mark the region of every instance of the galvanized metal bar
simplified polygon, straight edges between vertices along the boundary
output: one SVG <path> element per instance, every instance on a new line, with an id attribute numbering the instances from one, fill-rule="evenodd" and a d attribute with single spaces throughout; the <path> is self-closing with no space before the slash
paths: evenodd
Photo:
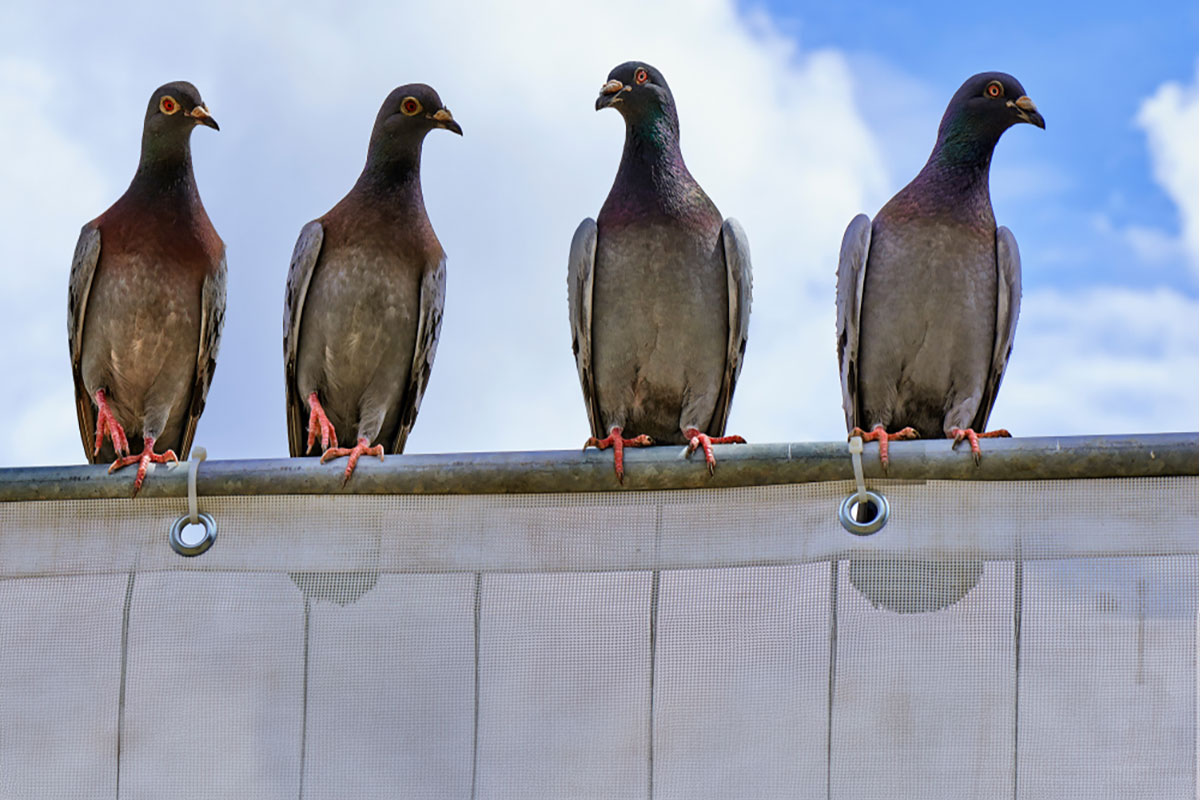
<path id="1" fill-rule="evenodd" d="M 846 442 L 716 446 L 717 469 L 710 477 L 701 457 L 686 458 L 681 445 L 630 449 L 625 452 L 626 472 L 624 485 L 615 480 L 610 452 L 549 451 L 388 456 L 384 462 L 362 458 L 350 482 L 342 486 L 343 460 L 321 465 L 316 458 L 207 461 L 199 468 L 197 491 L 202 496 L 325 494 L 473 494 L 670 490 L 801 483 L 853 479 L 853 472 Z M 890 445 L 890 471 L 884 476 L 874 442 L 865 447 L 863 461 L 867 479 L 1000 481 L 1197 475 L 1200 452 L 1197 432 L 1136 435 L 1049 437 L 985 440 L 982 461 L 977 467 L 964 445 L 955 451 L 948 440 L 901 441 Z M 104 465 L 0 469 L 0 502 L 15 501 L 118 498 L 131 495 L 132 469 L 109 475 Z M 187 467 L 159 467 L 147 478 L 140 497 L 187 497 Z"/>

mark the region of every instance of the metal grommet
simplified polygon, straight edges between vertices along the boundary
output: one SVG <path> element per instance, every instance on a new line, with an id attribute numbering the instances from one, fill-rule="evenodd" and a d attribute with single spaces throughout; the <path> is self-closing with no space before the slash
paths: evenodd
<path id="1" fill-rule="evenodd" d="M 182 556 L 189 557 L 197 556 L 207 551 L 214 544 L 217 534 L 217 525 L 212 516 L 204 512 L 199 512 L 197 516 L 200 524 L 204 527 L 204 537 L 198 542 L 194 544 L 188 544 L 183 541 L 182 536 L 183 528 L 190 523 L 190 515 L 186 514 L 175 520 L 170 529 L 169 538 L 170 544 L 173 550 Z"/>
<path id="2" fill-rule="evenodd" d="M 865 496 L 868 503 L 873 506 L 876 512 L 873 518 L 865 522 L 859 522 L 854 517 L 853 511 L 862 506 L 859 493 L 855 492 L 847 496 L 842 502 L 839 508 L 838 517 L 841 524 L 847 531 L 855 535 L 864 536 L 872 534 L 883 528 L 887 523 L 890 512 L 889 504 L 886 498 L 877 492 L 866 490 Z"/>

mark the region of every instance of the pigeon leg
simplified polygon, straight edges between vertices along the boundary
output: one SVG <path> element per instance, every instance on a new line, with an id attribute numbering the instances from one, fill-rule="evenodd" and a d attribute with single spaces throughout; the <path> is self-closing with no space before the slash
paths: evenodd
<path id="1" fill-rule="evenodd" d="M 880 461 L 885 472 L 887 471 L 889 466 L 888 447 L 891 440 L 909 440 L 919 438 L 919 434 L 912 427 L 906 427 L 894 433 L 887 433 L 883 425 L 876 425 L 874 429 L 868 432 L 857 426 L 852 429 L 848 438 L 858 436 L 862 438 L 864 442 L 877 440 L 879 444 Z"/>
<path id="2" fill-rule="evenodd" d="M 175 453 L 169 449 L 161 454 L 155 454 L 153 450 L 155 441 L 153 437 L 144 437 L 144 448 L 142 453 L 137 455 L 128 455 L 118 458 L 109 468 L 108 472 L 110 473 L 134 463 L 139 463 L 132 496 L 136 498 L 144 481 L 148 467 L 151 462 L 158 463 L 176 462 L 178 460 Z"/>
<path id="3" fill-rule="evenodd" d="M 129 454 L 129 444 L 125 433 L 122 427 L 116 420 L 108 406 L 104 389 L 98 389 L 95 394 L 95 399 L 97 406 L 96 430 L 93 456 L 98 455 L 103 444 L 104 438 L 107 432 L 112 441 L 115 452 L 118 457 Z"/>
<path id="4" fill-rule="evenodd" d="M 315 391 L 310 394 L 308 400 L 310 407 L 310 416 L 308 426 L 308 435 L 306 453 L 311 452 L 319 430 L 320 434 L 322 451 L 327 451 L 330 447 L 331 442 L 336 444 L 337 438 L 334 427 L 326 415 Z"/>
<path id="5" fill-rule="evenodd" d="M 586 450 L 590 445 L 602 450 L 612 446 L 614 450 L 614 460 L 615 470 L 619 483 L 623 483 L 624 470 L 623 465 L 623 450 L 625 446 L 639 447 L 652 445 L 654 441 L 648 436 L 643 434 L 631 439 L 622 439 L 622 429 L 618 426 L 613 426 L 608 437 L 601 439 L 594 437 L 589 437 L 582 449 Z"/>
<path id="6" fill-rule="evenodd" d="M 348 482 L 356 466 L 358 459 L 363 455 L 373 455 L 384 461 L 384 451 L 381 444 L 371 447 L 369 440 L 365 437 L 359 437 L 356 445 L 351 448 L 332 447 L 325 450 L 320 460 L 322 464 L 336 457 L 349 456 L 349 461 L 343 479 L 343 486 Z"/>
<path id="7" fill-rule="evenodd" d="M 979 444 L 979 438 L 1011 438 L 1011 434 L 1005 429 L 999 429 L 989 432 L 977 433 L 971 428 L 964 429 L 954 428 L 951 432 L 953 439 L 952 449 L 962 442 L 964 438 L 968 440 L 975 463 L 979 466 L 981 459 L 981 452 Z"/>
<path id="8" fill-rule="evenodd" d="M 686 452 L 688 457 L 697 449 L 702 447 L 710 476 L 714 473 L 716 462 L 712 449 L 712 444 L 725 444 L 734 443 L 745 444 L 746 440 L 742 436 L 735 435 L 716 437 L 711 437 L 695 428 L 686 428 L 683 433 L 689 441 Z"/>

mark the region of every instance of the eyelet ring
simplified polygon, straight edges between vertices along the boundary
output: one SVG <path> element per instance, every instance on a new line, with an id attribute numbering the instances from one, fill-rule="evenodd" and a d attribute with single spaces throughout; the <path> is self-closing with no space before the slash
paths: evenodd
<path id="1" fill-rule="evenodd" d="M 859 522 L 855 517 L 854 511 L 860 506 L 859 499 L 859 493 L 855 492 L 847 496 L 840 505 L 838 513 L 839 522 L 850 533 L 859 536 L 867 536 L 875 533 L 886 525 L 890 515 L 890 507 L 886 497 L 876 492 L 868 490 L 864 493 L 868 504 L 875 509 L 875 514 L 869 521 Z"/>
<path id="2" fill-rule="evenodd" d="M 204 537 L 191 545 L 183 541 L 182 534 L 184 527 L 190 524 L 190 514 L 185 514 L 176 519 L 170 528 L 169 541 L 173 550 L 180 555 L 186 557 L 194 557 L 202 554 L 212 547 L 217 535 L 217 524 L 212 516 L 204 512 L 199 512 L 197 516 L 204 529 Z"/>

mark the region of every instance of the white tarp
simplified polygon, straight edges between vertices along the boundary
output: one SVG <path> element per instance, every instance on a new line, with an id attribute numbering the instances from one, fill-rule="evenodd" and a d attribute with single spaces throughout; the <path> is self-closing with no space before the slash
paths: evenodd
<path id="1" fill-rule="evenodd" d="M 0 798 L 993 798 L 1193 798 L 1196 785 L 1197 478 L 1192 477 L 1030 482 L 877 482 L 891 503 L 892 521 L 873 537 L 852 537 L 835 519 L 847 482 L 678 492 L 459 496 L 311 496 L 200 498 L 220 527 L 216 545 L 198 558 L 181 558 L 167 544 L 167 529 L 186 504 L 160 499 L 2 503 L 0 515 Z M 857 587 L 899 598 L 933 587 L 949 573 L 974 588 L 942 610 L 907 614 L 873 606 Z"/>

